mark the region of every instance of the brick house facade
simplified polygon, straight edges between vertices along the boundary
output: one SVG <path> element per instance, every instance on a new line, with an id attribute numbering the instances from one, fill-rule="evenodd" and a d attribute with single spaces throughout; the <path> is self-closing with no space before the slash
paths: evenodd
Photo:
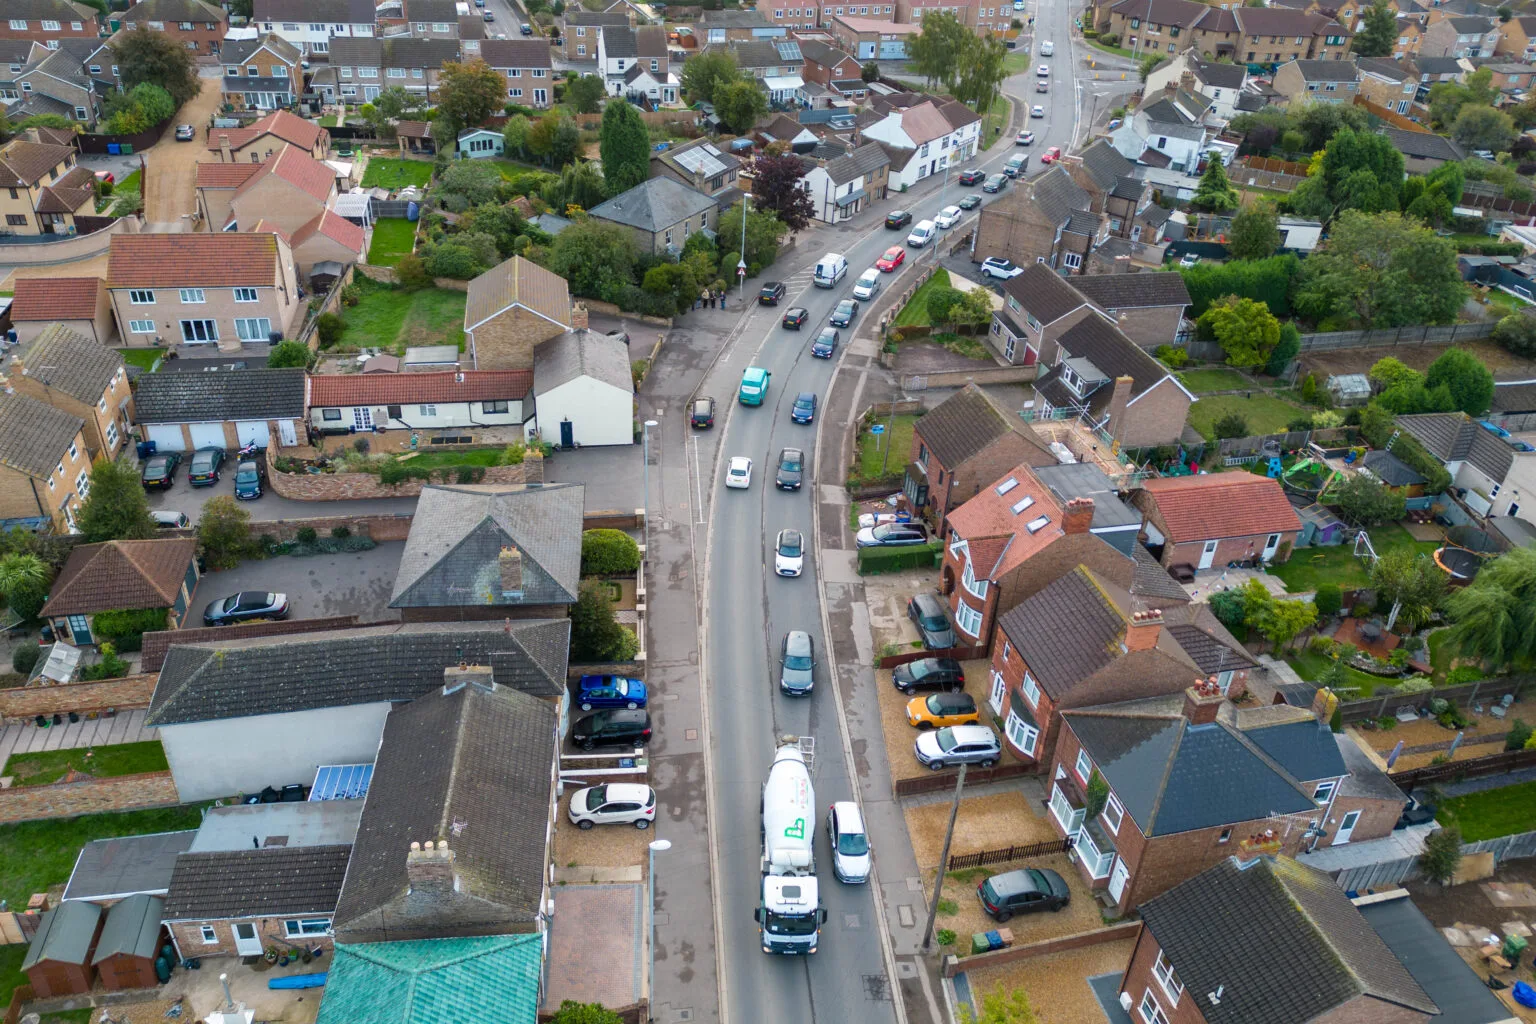
<path id="1" fill-rule="evenodd" d="M 570 329 L 586 327 L 585 307 L 572 308 L 565 279 L 516 255 L 469 281 L 464 324 L 468 351 L 474 369 L 532 370 L 535 346 Z"/>
<path id="2" fill-rule="evenodd" d="M 1142 511 L 1150 544 L 1164 543 L 1160 561 L 1165 566 L 1187 564 L 1198 570 L 1225 567 L 1230 561 L 1260 558 L 1267 562 L 1287 560 L 1301 528 L 1300 520 L 1277 481 L 1245 473 L 1147 480 L 1132 496 L 1131 502 Z"/>
<path id="3" fill-rule="evenodd" d="M 1083 272 L 1094 245 L 1108 237 L 1107 222 L 1091 211 L 1091 198 L 1060 164 L 1029 181 L 1010 190 L 996 201 L 983 207 L 977 225 L 973 259 L 1007 258 L 1024 267 L 1042 261 L 1051 269 L 1076 274 Z"/>
<path id="4" fill-rule="evenodd" d="M 57 49 L 61 40 L 70 39 L 96 40 L 100 32 L 100 14 L 88 5 L 67 0 L 10 0 L 0 20 L 0 39 L 26 39 L 41 43 L 51 49 Z"/>
<path id="5" fill-rule="evenodd" d="M 43 402 L 82 420 L 85 443 L 93 457 L 115 458 L 128 439 L 132 420 L 132 396 L 123 362 L 117 352 L 60 324 L 52 324 L 39 334 L 28 349 L 27 357 L 34 366 L 47 368 L 37 373 L 28 372 L 20 356 L 13 356 L 6 370 L 9 385 L 15 392 Z"/>
<path id="6" fill-rule="evenodd" d="M 123 30 L 137 30 L 158 31 L 182 44 L 188 50 L 200 55 L 217 55 L 228 30 L 228 13 L 219 7 L 201 0 L 143 0 L 120 15 Z"/>
<path id="7" fill-rule="evenodd" d="M 624 27 L 630 23 L 628 17 L 621 13 L 597 13 L 578 8 L 570 8 L 564 16 L 565 30 L 561 39 L 562 56 L 567 61 L 587 61 L 597 59 L 598 41 L 603 26 Z"/>
<path id="8" fill-rule="evenodd" d="M 1223 9 L 1185 0 L 1099 0 L 1092 5 L 1094 27 L 1102 34 L 1117 35 L 1121 47 L 1172 54 L 1192 45 L 1203 53 L 1244 63 L 1276 64 L 1298 59 L 1343 60 L 1349 56 L 1353 33 L 1327 13 L 1284 7 Z"/>
<path id="9" fill-rule="evenodd" d="M 257 956 L 271 945 L 284 949 L 302 947 L 333 949 L 331 922 L 352 848 L 349 843 L 323 846 L 298 846 L 182 853 L 176 858 L 164 908 L 165 922 L 182 957 Z"/>
<path id="10" fill-rule="evenodd" d="M 0 519 L 45 525 L 51 523 L 58 532 L 73 532 L 75 516 L 89 488 L 91 459 L 82 429 L 84 420 L 25 396 L 0 394 Z"/>

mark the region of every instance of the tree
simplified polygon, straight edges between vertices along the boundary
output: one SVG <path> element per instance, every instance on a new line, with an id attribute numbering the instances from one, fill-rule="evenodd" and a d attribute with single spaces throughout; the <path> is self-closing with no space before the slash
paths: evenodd
<path id="1" fill-rule="evenodd" d="M 1423 384 L 1424 376 L 1393 357 L 1384 357 L 1375 362 L 1368 371 L 1368 380 L 1380 391 L 1385 391 L 1401 385 Z"/>
<path id="2" fill-rule="evenodd" d="M 973 43 L 978 37 L 952 13 L 942 12 L 922 18 L 919 35 L 908 38 L 908 55 L 912 70 L 924 77 L 929 85 L 940 83 L 952 89 L 961 72 L 961 65 L 971 51 Z"/>
<path id="3" fill-rule="evenodd" d="M 300 342 L 292 340 L 285 340 L 272 348 L 269 354 L 267 362 L 268 368 L 303 368 L 309 366 L 310 352 L 307 346 Z"/>
<path id="4" fill-rule="evenodd" d="M 1462 838 L 1459 828 L 1452 825 L 1431 831 L 1424 839 L 1423 849 L 1419 857 L 1419 868 L 1426 878 L 1447 886 L 1458 871 L 1462 857 Z"/>
<path id="5" fill-rule="evenodd" d="M 392 86 L 385 89 L 370 102 L 380 117 L 390 121 L 397 120 L 407 111 L 415 109 L 418 102 L 409 91 L 400 86 Z"/>
<path id="6" fill-rule="evenodd" d="M 574 164 L 580 154 L 582 145 L 580 130 L 572 117 L 564 115 L 557 115 L 550 152 L 551 164 L 555 167 L 565 168 Z"/>
<path id="7" fill-rule="evenodd" d="M 1496 324 L 1491 336 L 1493 340 L 1514 354 L 1525 357 L 1536 355 L 1536 316 L 1526 312 L 1508 314 Z"/>
<path id="8" fill-rule="evenodd" d="M 962 1024 L 1036 1024 L 1037 1020 L 1024 990 L 1016 989 L 1005 992 L 999 988 L 983 995 L 980 1016 L 975 1016 L 969 1006 L 962 1003 L 960 1009 Z"/>
<path id="9" fill-rule="evenodd" d="M 1351 50 L 1358 56 L 1369 57 L 1383 57 L 1390 54 L 1398 36 L 1396 13 L 1387 3 L 1378 0 L 1364 12 L 1363 25 L 1355 34 Z"/>
<path id="10" fill-rule="evenodd" d="M 234 498 L 228 495 L 220 495 L 205 502 L 198 526 L 198 539 L 207 564 L 213 569 L 227 569 L 235 567 L 250 547 L 249 523 L 251 514 L 236 503 Z"/>
<path id="11" fill-rule="evenodd" d="M 687 311 L 693 304 L 700 293 L 702 285 L 688 264 L 663 262 L 647 270 L 642 281 L 643 290 L 654 295 L 671 297 L 677 312 Z"/>
<path id="12" fill-rule="evenodd" d="M 964 293 L 952 287 L 935 286 L 928 292 L 924 308 L 931 324 L 944 324 L 949 322 L 951 309 L 963 300 Z"/>
<path id="13" fill-rule="evenodd" d="M 36 555 L 14 552 L 0 558 L 0 596 L 4 596 L 7 606 L 14 612 L 27 620 L 34 619 L 46 601 L 49 588 L 54 578 L 54 569 Z"/>
<path id="14" fill-rule="evenodd" d="M 641 563 L 641 555 L 637 542 L 621 529 L 591 529 L 583 532 L 581 547 L 581 572 L 585 575 L 606 575 L 632 572 L 638 569 Z"/>
<path id="15" fill-rule="evenodd" d="M 492 164 L 476 160 L 459 160 L 451 164 L 439 180 L 438 191 L 448 209 L 461 213 L 470 208 L 491 202 L 496 198 L 501 179 L 498 169 Z"/>
<path id="16" fill-rule="evenodd" d="M 779 245 L 789 229 L 771 212 L 754 209 L 746 212 L 746 249 L 744 258 L 748 266 L 748 275 L 754 276 L 777 259 Z M 717 244 L 722 254 L 721 264 L 736 263 L 742 232 L 743 203 L 739 202 L 728 209 L 718 222 Z"/>
<path id="17" fill-rule="evenodd" d="M 1317 319 L 1340 317 L 1370 328 L 1452 322 L 1466 298 L 1465 285 L 1456 266 L 1456 252 L 1452 242 L 1396 212 L 1370 215 L 1351 210 L 1341 214 L 1332 226 L 1331 235 L 1305 263 L 1296 296 L 1297 309 Z"/>
<path id="18" fill-rule="evenodd" d="M 1292 360 L 1301 352 L 1301 333 L 1292 321 L 1287 320 L 1281 324 L 1278 342 L 1271 352 L 1265 367 L 1265 373 L 1273 377 L 1279 377 L 1284 373 Z"/>
<path id="19" fill-rule="evenodd" d="M 1277 650 L 1289 644 L 1296 636 L 1315 623 L 1317 616 L 1317 609 L 1311 601 L 1286 601 L 1274 600 L 1266 606 L 1253 624 Z"/>
<path id="20" fill-rule="evenodd" d="M 1406 497 L 1391 490 L 1376 480 L 1366 476 L 1362 473 L 1356 473 L 1344 481 L 1337 489 L 1334 500 L 1349 521 L 1360 526 L 1376 526 L 1401 519 L 1405 513 Z"/>
<path id="21" fill-rule="evenodd" d="M 1246 418 L 1236 411 L 1221 416 L 1212 426 L 1217 439 L 1222 439 L 1248 436 L 1249 430 Z"/>
<path id="22" fill-rule="evenodd" d="M 951 84 L 951 90 L 958 101 L 978 111 L 989 111 L 1000 93 L 1002 84 L 1009 74 L 1004 64 L 1008 54 L 1002 39 L 990 36 L 984 37 L 972 34 L 960 57 L 959 72 Z"/>
<path id="23" fill-rule="evenodd" d="M 571 624 L 570 657 L 573 662 L 604 662 L 629 660 L 636 653 L 638 646 L 636 635 L 617 621 L 606 587 L 601 581 L 589 580 L 581 585 L 578 599 L 570 614 Z"/>
<path id="24" fill-rule="evenodd" d="M 229 6 L 229 10 L 232 15 L 249 19 L 253 16 L 253 12 L 254 0 L 230 0 Z"/>
<path id="25" fill-rule="evenodd" d="M 1194 208 L 1209 211 L 1220 211 L 1232 209 L 1238 206 L 1239 198 L 1237 191 L 1232 187 L 1218 154 L 1213 150 L 1208 156 L 1207 167 L 1199 182 L 1191 204 Z"/>
<path id="26" fill-rule="evenodd" d="M 875 62 L 871 61 L 862 65 L 861 70 L 861 80 L 867 83 L 878 81 L 880 75 L 880 70 L 879 65 Z"/>
<path id="27" fill-rule="evenodd" d="M 633 280 L 636 252 L 633 234 L 625 227 L 608 221 L 583 219 L 566 228 L 556 236 L 551 247 L 548 268 L 567 280 L 572 294 L 612 301 L 619 293 L 620 286 Z"/>
<path id="28" fill-rule="evenodd" d="M 802 179 L 811 168 L 798 156 L 791 154 L 777 157 L 759 156 L 753 163 L 753 195 L 756 208 L 773 212 L 792 231 L 797 232 L 806 229 L 814 215 L 815 207 L 810 195 L 802 185 Z"/>
<path id="29" fill-rule="evenodd" d="M 768 109 L 767 95 L 755 80 L 737 80 L 720 85 L 717 89 L 714 103 L 717 114 L 725 126 L 738 134 L 745 134 Z"/>
<path id="30" fill-rule="evenodd" d="M 554 1015 L 550 1018 L 549 1024 L 622 1024 L 622 1018 L 617 1014 L 596 1003 L 578 1003 L 572 1000 L 565 1000 Z"/>
<path id="31" fill-rule="evenodd" d="M 610 196 L 618 195 L 643 183 L 649 175 L 649 133 L 638 109 L 626 100 L 616 98 L 609 101 L 603 113 L 600 134 L 600 149 L 606 185 Z"/>
<path id="32" fill-rule="evenodd" d="M 478 57 L 464 62 L 447 62 L 442 65 L 437 95 L 437 119 L 446 123 L 449 130 L 446 134 L 433 136 L 445 140 L 455 138 L 462 129 L 480 126 L 493 114 L 501 111 L 505 101 L 505 80 L 482 59 Z"/>
<path id="33" fill-rule="evenodd" d="M 1443 386 L 1448 390 L 1454 402 L 1454 408 L 1474 417 L 1483 416 L 1490 407 L 1495 387 L 1492 374 L 1478 358 L 1467 350 L 1453 347 L 1448 349 L 1428 367 L 1424 380 L 1425 386 L 1432 391 Z"/>
<path id="34" fill-rule="evenodd" d="M 1139 78 L 1145 84 L 1151 73 L 1164 61 L 1165 55 L 1154 53 L 1148 55 L 1142 59 L 1138 67 Z"/>
<path id="35" fill-rule="evenodd" d="M 1462 108 L 1468 105 L 1480 105 L 1491 106 L 1498 93 L 1492 86 L 1492 70 L 1485 67 L 1468 76 L 1464 82 L 1440 82 L 1432 86 L 1429 93 L 1429 107 L 1432 121 L 1441 128 L 1448 128 L 1454 123 Z"/>
<path id="36" fill-rule="evenodd" d="M 137 471 L 130 463 L 103 459 L 97 460 L 91 471 L 89 491 L 81 507 L 77 522 L 85 541 L 91 543 L 113 540 L 146 539 L 155 536 L 157 526 L 150 517 L 144 491 Z"/>
<path id="37" fill-rule="evenodd" d="M 723 86 L 741 80 L 741 75 L 734 57 L 729 51 L 711 49 L 706 52 L 692 54 L 684 64 L 680 82 L 685 91 L 692 100 L 718 104 L 716 98 L 719 89 Z"/>
<path id="38" fill-rule="evenodd" d="M 1461 654 L 1501 666 L 1515 660 L 1523 660 L 1536 656 L 1536 548 L 1524 547 L 1514 549 L 1485 564 L 1472 583 L 1448 596 L 1445 601 L 1445 610 L 1452 623 L 1449 639 Z"/>
<path id="39" fill-rule="evenodd" d="M 1496 153 L 1508 151 L 1517 134 L 1512 120 L 1509 115 L 1491 107 L 1478 105 L 1467 105 L 1460 110 L 1451 128 L 1451 136 L 1468 149 L 1486 149 Z"/>
<path id="40" fill-rule="evenodd" d="M 1278 342 L 1280 331 L 1279 321 L 1265 305 L 1251 299 L 1229 296 L 1208 308 L 1198 321 L 1199 325 L 1213 334 L 1227 356 L 1227 364 L 1235 367 L 1252 368 L 1264 365 Z"/>
<path id="41" fill-rule="evenodd" d="M 588 210 L 604 201 L 607 196 L 607 187 L 602 173 L 595 162 L 584 161 L 571 164 L 564 168 L 559 179 L 546 186 L 541 195 L 557 213 L 565 215 L 570 213 L 573 206 L 581 210 Z"/>
<path id="42" fill-rule="evenodd" d="M 141 83 L 152 83 L 167 92 L 178 107 L 197 96 L 202 88 L 197 69 L 191 52 L 177 40 L 162 32 L 127 32 L 118 34 L 110 44 L 124 89 L 130 92 Z"/>
<path id="43" fill-rule="evenodd" d="M 567 80 L 565 95 L 566 99 L 578 113 L 594 113 L 598 111 L 606 92 L 602 78 L 596 75 L 577 75 Z"/>
<path id="44" fill-rule="evenodd" d="M 142 195 L 138 190 L 131 189 L 117 189 L 112 193 L 113 205 L 113 212 L 120 216 L 126 216 L 141 213 L 145 207 Z"/>
<path id="45" fill-rule="evenodd" d="M 1329 583 L 1324 583 L 1317 586 L 1314 596 L 1313 601 L 1318 613 L 1319 617 L 1331 616 L 1339 612 L 1342 606 L 1342 592 L 1339 584 Z"/>
<path id="46" fill-rule="evenodd" d="M 1304 105 L 1293 118 L 1296 129 L 1302 134 L 1305 148 L 1309 151 L 1323 150 L 1340 130 L 1349 129 L 1358 133 L 1369 129 L 1368 120 L 1364 112 L 1355 107 L 1328 103 L 1310 103 Z"/>
<path id="47" fill-rule="evenodd" d="M 1226 245 L 1232 258 L 1240 260 L 1263 259 L 1273 255 L 1280 245 L 1282 240 L 1278 227 L 1278 211 L 1273 203 L 1262 201 L 1246 205 L 1233 217 L 1227 235 Z"/>
<path id="48" fill-rule="evenodd" d="M 1344 124 L 1329 138 L 1320 160 L 1315 158 L 1308 177 L 1282 202 L 1294 212 L 1330 221 L 1342 209 L 1356 209 L 1368 212 L 1381 212 L 1399 209 L 1398 197 L 1403 176 L 1403 157 L 1387 138 L 1362 129 L 1358 131 Z M 1341 110 L 1357 110 L 1317 103 L 1303 111 L 1303 121 L 1328 112 L 1330 117 L 1338 117 Z"/>
<path id="49" fill-rule="evenodd" d="M 1387 550 L 1372 563 L 1370 575 L 1372 588 L 1376 590 L 1379 600 L 1391 604 L 1386 628 L 1391 629 L 1400 618 L 1413 630 L 1432 616 L 1444 598 L 1447 590 L 1447 575 L 1436 564 L 1431 556 L 1403 550 Z"/>

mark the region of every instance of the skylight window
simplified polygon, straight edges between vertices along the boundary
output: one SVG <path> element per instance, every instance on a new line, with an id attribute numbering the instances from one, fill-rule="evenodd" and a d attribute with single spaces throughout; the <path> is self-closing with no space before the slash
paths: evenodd
<path id="1" fill-rule="evenodd" d="M 1027 531 L 1031 534 L 1035 534 L 1050 523 L 1050 516 L 1042 515 L 1026 524 Z"/>
<path id="2" fill-rule="evenodd" d="M 1018 481 L 1014 477 L 1010 477 L 996 487 L 996 493 L 1000 496 L 1006 495 L 1018 485 Z"/>
<path id="3" fill-rule="evenodd" d="M 1017 515 L 1029 508 L 1033 505 L 1034 499 L 1030 496 L 1026 496 L 1011 507 L 1012 514 Z"/>

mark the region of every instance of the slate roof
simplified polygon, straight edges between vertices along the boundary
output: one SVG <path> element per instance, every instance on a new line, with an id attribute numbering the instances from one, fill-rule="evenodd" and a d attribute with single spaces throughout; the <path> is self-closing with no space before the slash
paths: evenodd
<path id="1" fill-rule="evenodd" d="M 1071 357 L 1086 358 L 1112 381 L 1121 376 L 1130 376 L 1133 380 L 1131 392 L 1133 398 L 1140 395 L 1170 375 L 1164 366 L 1128 338 L 1116 327 L 1098 316 L 1088 316 L 1071 326 L 1059 339 L 1059 344 Z"/>
<path id="2" fill-rule="evenodd" d="M 803 66 L 803 57 L 784 56 L 777 47 L 775 40 L 765 39 L 755 39 L 748 41 L 735 41 L 728 44 L 727 48 L 735 57 L 739 68 L 748 69 L 789 67 L 793 68 Z"/>
<path id="3" fill-rule="evenodd" d="M 277 273 L 278 248 L 275 236 L 270 233 L 221 232 L 212 234 L 116 234 L 111 237 L 107 278 L 108 288 L 273 286 Z"/>
<path id="4" fill-rule="evenodd" d="M 1133 594 L 1188 601 L 1188 593 L 1147 550 L 1138 543 L 1134 546 L 1133 557 L 1136 563 L 1131 591 Z"/>
<path id="5" fill-rule="evenodd" d="M 1132 173 L 1134 165 L 1112 147 L 1106 139 L 1101 138 L 1094 141 L 1078 155 L 1083 168 L 1103 192 L 1113 188 L 1119 179 Z"/>
<path id="6" fill-rule="evenodd" d="M 227 22 L 228 16 L 222 9 L 203 0 L 143 0 L 122 13 L 123 24 L 154 20 L 169 22 L 180 22 L 185 21 L 220 24 Z"/>
<path id="7" fill-rule="evenodd" d="M 1442 1009 L 1442 1014 L 1434 1019 L 1435 1024 L 1493 1024 L 1510 1020 L 1510 1011 L 1408 897 L 1399 898 L 1358 906 L 1359 912 L 1433 1002 Z"/>
<path id="8" fill-rule="evenodd" d="M 1293 61 L 1305 82 L 1357 82 L 1360 74 L 1352 61 L 1302 60 Z"/>
<path id="9" fill-rule="evenodd" d="M 63 894 L 63 900 L 113 898 L 135 893 L 161 894 L 167 890 L 176 857 L 189 849 L 197 833 L 195 829 L 172 832 L 92 840 L 82 847 Z"/>
<path id="10" fill-rule="evenodd" d="M 834 69 L 846 60 L 857 60 L 853 56 L 840 48 L 816 40 L 800 39 L 799 44 L 803 56 L 806 60 L 814 62 L 828 69 Z"/>
<path id="11" fill-rule="evenodd" d="M 100 905 L 83 901 L 69 901 L 45 913 L 29 946 L 21 965 L 23 971 L 43 961 L 85 965 L 88 961 L 89 948 L 102 914 Z"/>
<path id="12" fill-rule="evenodd" d="M 1032 181 L 1028 194 L 1051 222 L 1059 226 L 1066 223 L 1074 211 L 1087 211 L 1092 208 L 1087 192 L 1075 183 L 1065 169 L 1058 164 Z"/>
<path id="13" fill-rule="evenodd" d="M 1035 678 L 1053 701 L 1059 701 L 1075 684 L 1104 668 L 1119 656 L 1118 639 L 1126 630 L 1126 621 L 1105 590 L 1102 581 L 1086 567 L 1080 566 L 1055 580 L 1001 616 L 998 624 L 1027 662 Z"/>
<path id="14" fill-rule="evenodd" d="M 604 56 L 610 58 L 635 58 L 638 54 L 637 40 L 635 30 L 627 24 L 627 17 L 624 24 L 608 25 L 602 26 L 600 30 Z"/>
<path id="15" fill-rule="evenodd" d="M 1495 24 L 1489 19 L 1480 17 L 1465 16 L 1461 17 L 1453 17 L 1446 19 L 1459 35 L 1481 35 L 1486 34 L 1493 30 Z"/>
<path id="16" fill-rule="evenodd" d="M 0 463 L 37 479 L 45 479 L 55 471 L 57 465 L 82 428 L 84 420 L 26 396 L 0 394 Z"/>
<path id="17" fill-rule="evenodd" d="M 1404 462 L 1393 453 L 1385 450 L 1373 450 L 1365 454 L 1362 465 L 1374 475 L 1384 484 L 1392 487 L 1422 484 L 1426 482 L 1426 478 Z"/>
<path id="18" fill-rule="evenodd" d="M 1190 52 L 1191 62 L 1198 79 L 1211 86 L 1219 88 L 1241 89 L 1246 79 L 1246 66 L 1237 64 L 1206 61 L 1199 57 L 1197 53 Z"/>
<path id="19" fill-rule="evenodd" d="M 1459 161 L 1465 158 L 1467 154 L 1455 141 L 1442 136 L 1424 132 L 1413 132 L 1385 126 L 1381 131 L 1391 142 L 1393 146 L 1406 156 L 1413 158 L 1447 161 Z"/>
<path id="20" fill-rule="evenodd" d="M 594 207 L 588 212 L 592 216 L 648 232 L 660 232 L 716 208 L 717 204 L 715 199 L 669 177 L 661 176 L 646 181 Z"/>
<path id="21" fill-rule="evenodd" d="M 1536 411 L 1536 381 L 1495 382 L 1495 390 L 1491 405 L 1491 411 L 1507 413 Z M 17 281 L 19 299 L 19 287 L 22 281 Z"/>
<path id="22" fill-rule="evenodd" d="M 1012 431 L 1019 433 L 1043 449 L 1040 443 L 1023 423 L 998 406 L 983 390 L 969 383 L 922 417 L 916 427 L 922 441 L 944 466 L 952 471 L 997 439 Z"/>
<path id="23" fill-rule="evenodd" d="M 32 187 L 47 173 L 63 162 L 75 152 L 71 147 L 32 142 L 24 139 L 15 139 L 0 149 L 0 187 Z"/>
<path id="24" fill-rule="evenodd" d="M 271 916 L 331 913 L 336 906 L 352 849 L 350 845 L 282 847 L 184 854 L 178 856 L 164 904 L 165 921 L 196 921 Z"/>
<path id="25" fill-rule="evenodd" d="M 124 540 L 78 545 L 71 552 L 50 590 L 50 598 L 41 613 L 48 616 L 92 613 L 112 609 L 146 609 L 167 608 L 175 603 L 197 548 L 196 538 L 167 538 L 163 539 Z"/>
<path id="26" fill-rule="evenodd" d="M 707 28 L 769 28 L 772 24 L 767 18 L 754 9 L 723 9 L 721 10 L 703 10 L 698 18 L 698 24 Z"/>
<path id="27" fill-rule="evenodd" d="M 1283 1024 L 1324 1018 L 1334 1009 L 1363 994 L 1429 1015 L 1440 1011 L 1331 877 L 1284 857 L 1260 858 L 1245 865 L 1230 857 L 1139 907 L 1145 925 L 1165 953 L 1208 1024 Z M 1223 997 L 1214 1003 L 1203 995 L 1220 989 Z"/>
<path id="28" fill-rule="evenodd" d="M 1513 450 L 1504 442 L 1466 415 L 1458 412 L 1404 415 L 1397 418 L 1398 425 L 1426 447 L 1431 454 L 1445 463 L 1467 461 L 1497 482 L 1503 481 L 1514 459 Z"/>
<path id="29" fill-rule="evenodd" d="M 26 356 L 28 373 L 48 386 L 88 404 L 96 405 L 123 367 L 123 361 L 115 351 L 58 323 L 50 323 L 29 345 Z M 98 286 L 100 279 L 85 279 Z M 94 316 L 94 299 L 91 313 L 81 318 Z M 18 288 L 27 278 L 17 281 Z M 63 279 L 68 284 L 72 279 Z"/>
<path id="30" fill-rule="evenodd" d="M 305 411 L 305 371 L 301 368 L 256 368 L 213 373 L 177 373 L 144 375 L 138 382 L 135 401 L 136 418 L 139 423 L 169 423 L 301 418 Z M 237 234 L 204 235 L 214 240 L 247 237 Z"/>
<path id="31" fill-rule="evenodd" d="M 515 256 L 471 279 L 468 288 L 464 321 L 466 331 L 470 330 L 514 305 L 519 305 L 563 328 L 570 327 L 570 299 L 568 285 L 564 278 L 519 256 Z"/>
<path id="32" fill-rule="evenodd" d="M 390 374 L 372 374 L 316 375 L 310 378 L 309 407 L 472 402 L 502 400 L 522 400 L 530 390 L 533 374 L 529 371 L 449 371 Z"/>
<path id="33" fill-rule="evenodd" d="M 462 660 L 491 665 L 500 683 L 540 696 L 557 696 L 565 690 L 570 620 L 513 619 L 510 626 L 462 623 L 447 631 L 440 623 L 406 624 L 176 645 L 166 655 L 149 709 L 148 722 L 156 726 L 389 701 L 410 701 L 442 684 L 443 669 Z"/>
<path id="34" fill-rule="evenodd" d="M 426 486 L 421 493 L 396 578 L 390 607 L 440 607 L 574 603 L 579 588 L 584 488 L 578 484 L 552 484 L 538 488 L 498 485 Z M 522 553 L 523 586 L 520 596 L 502 592 L 498 555 L 509 544 Z"/>
<path id="35" fill-rule="evenodd" d="M 110 957 L 120 955 L 139 958 L 152 959 L 157 955 L 159 936 L 163 918 L 163 901 L 160 897 L 137 893 L 110 906 L 105 913 L 105 922 L 92 959 L 92 965 L 99 965 Z"/>
<path id="36" fill-rule="evenodd" d="M 337 945 L 329 967 L 325 995 L 318 1012 L 318 1024 L 439 1024 L 444 1021 L 481 1022 L 493 1006 L 498 1021 L 533 1021 L 540 993 L 542 939 L 539 933 Z"/>
<path id="37" fill-rule="evenodd" d="M 1143 482 L 1142 489 L 1161 514 L 1170 542 L 1181 543 L 1301 530 L 1300 520 L 1277 481 L 1247 473 L 1151 479 Z"/>
<path id="38" fill-rule="evenodd" d="M 459 929 L 525 931 L 539 918 L 547 859 L 546 841 L 557 749 L 558 711 L 555 704 L 499 685 L 488 688 L 470 682 L 447 694 L 440 683 L 436 689 L 393 711 L 387 720 L 350 864 L 333 919 L 336 936 L 344 941 L 370 937 L 426 938 L 450 935 Z M 412 891 L 406 865 L 410 843 L 447 840 L 453 853 L 454 884 L 450 892 Z"/>
<path id="39" fill-rule="evenodd" d="M 1458 58 L 1447 56 L 1435 56 L 1417 55 L 1413 59 L 1421 74 L 1430 76 L 1451 75 L 1458 75 L 1464 70 Z"/>
<path id="40" fill-rule="evenodd" d="M 873 173 L 879 168 L 890 164 L 890 158 L 884 149 L 874 142 L 867 142 L 843 156 L 837 158 L 827 164 L 826 171 L 834 183 L 842 184 L 861 179 Z"/>
<path id="41" fill-rule="evenodd" d="M 1103 310 L 1121 310 L 1174 305 L 1184 306 L 1190 304 L 1191 300 L 1182 275 L 1176 272 L 1145 271 L 1135 273 L 1076 276 L 1070 281 L 1071 286 Z"/>
<path id="42" fill-rule="evenodd" d="M 616 26 L 629 24 L 627 15 L 620 13 L 616 14 L 593 12 L 578 8 L 567 8 L 567 12 L 563 17 L 564 23 L 568 26 L 602 26 L 609 25 Z"/>
<path id="43" fill-rule="evenodd" d="M 616 337 L 584 329 L 569 331 L 536 345 L 534 351 L 533 387 L 536 394 L 546 394 L 565 384 L 584 376 L 601 382 L 630 395 L 635 391 L 626 343 Z"/>
<path id="44" fill-rule="evenodd" d="M 256 38 L 229 40 L 223 44 L 220 54 L 220 63 L 227 66 L 245 63 L 251 55 L 264 48 L 291 65 L 300 61 L 301 55 L 297 48 L 274 33 L 267 33 Z M 289 114 L 297 120 L 301 119 Z"/>
<path id="45" fill-rule="evenodd" d="M 482 42 L 480 49 L 481 56 L 492 68 L 552 68 L 551 54 L 552 48 L 546 42 L 539 40 L 500 40 L 490 39 Z"/>
<path id="46" fill-rule="evenodd" d="M 64 0 L 7 0 L 6 9 L 7 16 L 26 19 L 93 20 L 99 17 L 96 11 L 82 4 L 69 3 Z"/>
<path id="47" fill-rule="evenodd" d="M 1024 268 L 1023 272 L 1003 282 L 1003 290 L 1043 325 L 1052 323 L 1086 303 L 1085 297 L 1067 281 L 1044 264 L 1033 262 Z"/>

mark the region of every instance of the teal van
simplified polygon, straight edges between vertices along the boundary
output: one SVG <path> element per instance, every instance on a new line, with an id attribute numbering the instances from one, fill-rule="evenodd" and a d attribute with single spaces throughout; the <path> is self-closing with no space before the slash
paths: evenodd
<path id="1" fill-rule="evenodd" d="M 748 367 L 744 372 L 739 390 L 739 399 L 742 405 L 758 406 L 762 404 L 767 394 L 771 374 L 764 369 L 757 367 Z"/>

